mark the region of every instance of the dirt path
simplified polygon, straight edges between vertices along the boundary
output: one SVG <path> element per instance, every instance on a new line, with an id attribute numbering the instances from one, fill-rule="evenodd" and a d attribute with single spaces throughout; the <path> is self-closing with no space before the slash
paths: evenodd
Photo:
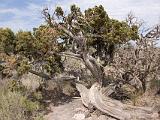
<path id="1" fill-rule="evenodd" d="M 51 112 L 43 118 L 45 118 L 45 120 L 83 120 L 84 115 L 84 111 L 86 111 L 86 109 L 84 108 L 80 99 L 75 99 L 70 102 L 68 103 L 63 104 L 65 105 L 60 105 L 56 107 L 57 106 L 52 106 L 51 104 L 50 109 L 53 112 Z M 80 112 L 81 110 L 81 114 Z M 83 110 L 83 114 L 82 112 Z"/>

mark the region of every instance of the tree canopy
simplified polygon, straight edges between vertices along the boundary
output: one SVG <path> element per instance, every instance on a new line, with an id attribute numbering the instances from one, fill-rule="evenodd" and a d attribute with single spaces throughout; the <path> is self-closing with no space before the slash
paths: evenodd
<path id="1" fill-rule="evenodd" d="M 46 25 L 42 25 L 38 27 L 33 29 L 33 32 L 29 31 L 20 31 L 14 35 L 14 32 L 8 28 L 6 29 L 0 28 L 0 47 L 2 51 L 6 53 L 10 53 L 14 54 L 20 57 L 16 57 L 17 61 L 17 67 L 22 73 L 27 70 L 34 68 L 33 66 L 40 65 L 41 71 L 46 72 L 50 76 L 54 75 L 57 71 L 58 72 L 62 71 L 63 66 L 61 62 L 61 55 L 58 53 L 70 50 L 74 53 L 77 53 L 79 48 L 83 46 L 87 51 L 94 50 L 91 53 L 93 57 L 98 58 L 104 62 L 104 67 L 108 61 L 112 59 L 116 45 L 122 44 L 132 39 L 133 40 L 138 38 L 138 27 L 135 25 L 128 25 L 126 21 L 120 21 L 110 18 L 105 10 L 102 5 L 93 7 L 88 9 L 83 12 L 75 5 L 71 5 L 69 14 L 64 14 L 64 10 L 60 7 L 57 7 L 53 13 L 48 13 L 48 9 L 44 9 L 42 13 L 47 23 Z M 59 24 L 69 31 L 75 36 L 85 36 L 85 44 L 83 44 L 83 40 L 78 41 L 81 44 L 77 44 L 75 40 L 65 32 L 61 29 L 58 29 L 57 24 Z M 56 25 L 55 23 L 56 20 Z"/>
<path id="2" fill-rule="evenodd" d="M 0 28 L 0 51 L 2 51 L 8 54 L 8 53 L 13 52 L 15 45 L 15 37 L 14 33 L 11 29 L 7 28 Z"/>
<path id="3" fill-rule="evenodd" d="M 119 21 L 115 19 L 110 18 L 105 10 L 102 5 L 93 7 L 88 9 L 83 12 L 81 12 L 80 8 L 73 4 L 70 8 L 70 13 L 64 16 L 64 12 L 61 7 L 57 7 L 55 11 L 55 15 L 53 13 L 54 19 L 59 20 L 59 23 L 66 27 L 75 35 L 76 35 L 80 32 L 87 38 L 86 43 L 87 41 L 86 45 L 95 49 L 97 51 L 92 55 L 100 57 L 102 60 L 106 60 L 108 56 L 112 58 L 113 57 L 114 49 L 117 44 L 121 44 L 126 42 L 130 40 L 134 40 L 138 38 L 138 28 L 135 24 L 130 26 L 126 21 Z M 68 39 L 68 43 L 72 43 L 72 39 Z M 52 27 L 51 21 L 47 21 Z M 66 42 L 66 37 L 63 38 Z M 52 16 L 51 13 L 48 17 Z"/>

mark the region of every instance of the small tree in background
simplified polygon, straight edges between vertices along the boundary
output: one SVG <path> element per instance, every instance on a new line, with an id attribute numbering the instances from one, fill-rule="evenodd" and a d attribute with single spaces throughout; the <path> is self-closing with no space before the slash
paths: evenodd
<path id="1" fill-rule="evenodd" d="M 8 28 L 2 29 L 4 28 L 0 28 L 0 52 L 2 52 L 2 51 L 7 54 L 14 52 L 15 42 L 15 36 L 12 30 Z"/>

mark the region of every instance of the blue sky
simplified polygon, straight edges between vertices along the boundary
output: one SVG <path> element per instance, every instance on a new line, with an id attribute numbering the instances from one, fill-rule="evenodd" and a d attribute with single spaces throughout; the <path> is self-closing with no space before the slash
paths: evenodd
<path id="1" fill-rule="evenodd" d="M 0 27 L 7 27 L 11 28 L 15 31 L 17 31 L 21 29 L 26 30 L 32 30 L 33 27 L 36 27 L 44 22 L 41 15 L 41 12 L 43 8 L 48 7 L 51 9 L 53 9 L 57 6 L 61 5 L 65 10 L 67 12 L 70 5 L 74 3 L 78 5 L 82 10 L 89 8 L 87 7 L 92 7 L 96 5 L 100 5 L 100 4 L 104 6 L 110 17 L 115 18 L 120 20 L 124 20 L 127 14 L 131 11 L 140 19 L 143 19 L 146 23 L 147 26 L 151 26 L 160 23 L 160 0 L 0 0 Z"/>

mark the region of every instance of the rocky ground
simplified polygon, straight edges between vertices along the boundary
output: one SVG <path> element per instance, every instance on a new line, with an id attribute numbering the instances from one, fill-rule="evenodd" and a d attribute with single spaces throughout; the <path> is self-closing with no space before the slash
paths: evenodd
<path id="1" fill-rule="evenodd" d="M 73 99 L 71 102 L 62 104 L 63 105 L 56 106 L 50 105 L 49 110 L 50 108 L 51 113 L 50 111 L 47 115 L 44 116 L 45 120 L 114 120 L 116 119 L 106 117 L 105 115 L 99 115 L 96 113 L 90 114 L 92 115 L 87 115 L 88 111 L 82 104 L 81 100 L 79 99 Z"/>

